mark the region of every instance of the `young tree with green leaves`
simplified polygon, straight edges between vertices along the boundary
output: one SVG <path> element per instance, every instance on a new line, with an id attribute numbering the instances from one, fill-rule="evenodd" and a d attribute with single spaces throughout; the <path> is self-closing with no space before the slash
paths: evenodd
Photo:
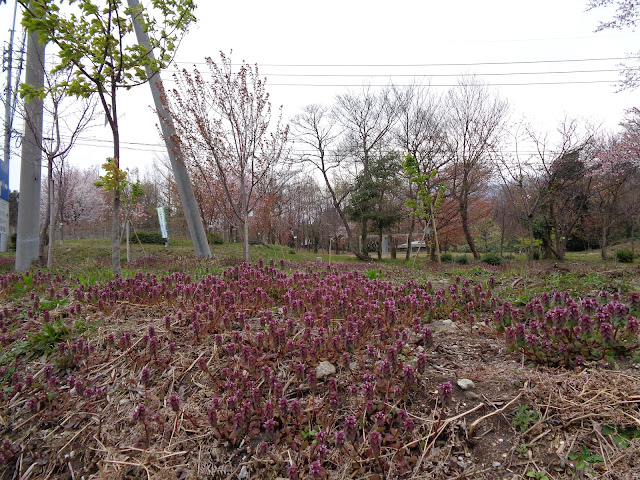
<path id="1" fill-rule="evenodd" d="M 122 169 L 118 168 L 113 158 L 108 158 L 106 163 L 102 165 L 102 169 L 106 172 L 104 176 L 100 176 L 98 181 L 94 182 L 95 186 L 109 192 L 117 190 L 121 193 L 126 235 L 127 255 L 127 262 L 130 262 L 129 233 L 129 227 L 131 224 L 131 217 L 138 203 L 138 199 L 146 193 L 141 185 L 138 178 L 134 183 L 127 178 L 129 173 L 128 169 Z"/>
<path id="2" fill-rule="evenodd" d="M 411 183 L 416 185 L 417 191 L 415 198 L 410 198 L 406 200 L 405 204 L 411 211 L 413 216 L 423 219 L 427 225 L 430 225 L 433 234 L 435 255 L 438 263 L 441 263 L 440 249 L 437 231 L 436 218 L 437 213 L 442 204 L 445 189 L 443 184 L 439 184 L 433 188 L 431 186 L 438 172 L 436 169 L 429 172 L 421 172 L 419 163 L 413 155 L 407 154 L 404 162 L 402 166 Z M 406 246 L 410 252 L 411 245 Z"/>
<path id="3" fill-rule="evenodd" d="M 117 92 L 145 83 L 150 79 L 146 70 L 158 72 L 167 66 L 181 38 L 195 18 L 193 13 L 196 6 L 194 0 L 153 0 L 144 13 L 128 6 L 121 0 L 69 0 L 66 4 L 61 0 L 21 0 L 20 4 L 24 7 L 23 24 L 29 32 L 37 33 L 40 41 L 55 45 L 58 49 L 59 63 L 52 71 L 69 70 L 74 73 L 71 79 L 49 87 L 52 91 L 66 87 L 69 95 L 85 98 L 93 94 L 97 95 L 113 135 L 113 171 L 119 171 L 121 163 Z M 115 275 L 120 275 L 120 215 L 122 192 L 117 186 L 113 190 L 112 241 L 112 267 Z M 142 23 L 150 39 L 149 47 L 137 44 L 132 19 L 133 15 Z M 47 88 L 35 89 L 27 85 L 21 85 L 22 95 L 27 98 L 41 97 L 47 94 Z"/>

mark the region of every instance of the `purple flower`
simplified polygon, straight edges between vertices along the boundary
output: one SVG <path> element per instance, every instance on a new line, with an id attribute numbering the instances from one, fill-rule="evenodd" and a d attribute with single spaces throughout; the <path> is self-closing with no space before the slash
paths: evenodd
<path id="1" fill-rule="evenodd" d="M 310 367 L 307 371 L 307 379 L 309 386 L 311 390 L 315 391 L 317 384 L 316 369 L 312 367 Z"/>
<path id="2" fill-rule="evenodd" d="M 384 378 L 388 378 L 391 376 L 392 372 L 392 367 L 391 363 L 388 359 L 384 359 L 380 362 L 379 367 L 379 369 L 382 377 Z"/>
<path id="3" fill-rule="evenodd" d="M 409 417 L 408 417 L 404 420 L 403 424 L 404 428 L 407 433 L 412 433 L 415 428 L 415 424 L 413 420 Z"/>
<path id="4" fill-rule="evenodd" d="M 289 480 L 299 480 L 299 477 L 298 472 L 295 466 L 294 465 L 290 465 L 288 468 L 288 474 Z"/>
<path id="5" fill-rule="evenodd" d="M 274 406 L 271 400 L 267 400 L 264 404 L 264 407 L 263 412 L 264 418 L 269 418 L 273 417 L 274 410 Z"/>
<path id="6" fill-rule="evenodd" d="M 276 424 L 275 420 L 272 418 L 271 418 L 264 422 L 263 426 L 268 433 L 274 433 Z"/>
<path id="7" fill-rule="evenodd" d="M 344 430 L 346 439 L 351 442 L 355 440 L 357 432 L 357 419 L 353 416 L 349 416 L 345 418 L 344 425 Z"/>
<path id="8" fill-rule="evenodd" d="M 426 371 L 426 354 L 422 353 L 418 353 L 417 358 L 416 364 L 418 372 L 423 373 Z"/>
<path id="9" fill-rule="evenodd" d="M 452 392 L 453 390 L 452 385 L 450 381 L 446 381 L 448 382 L 441 383 L 439 386 L 439 391 L 440 399 L 443 404 L 448 404 L 452 399 Z"/>
<path id="10" fill-rule="evenodd" d="M 369 383 L 368 381 L 363 383 L 362 387 L 364 394 L 365 401 L 366 400 L 372 400 L 374 396 L 374 386 L 370 381 Z"/>
<path id="11" fill-rule="evenodd" d="M 413 384 L 415 381 L 415 373 L 413 367 L 410 365 L 405 365 L 402 370 L 403 375 L 403 379 L 406 384 L 409 385 Z"/>
<path id="12" fill-rule="evenodd" d="M 145 419 L 147 413 L 147 409 L 144 404 L 139 404 L 134 411 L 133 416 L 133 420 L 135 421 L 144 420 L 144 417 Z"/>
<path id="13" fill-rule="evenodd" d="M 316 449 L 315 453 L 317 457 L 320 460 L 325 460 L 328 454 L 328 449 L 326 445 L 324 444 L 320 444 Z"/>
<path id="14" fill-rule="evenodd" d="M 433 342 L 432 333 L 431 329 L 427 326 L 425 326 L 422 330 L 423 343 L 425 348 L 429 348 L 433 346 Z"/>
<path id="15" fill-rule="evenodd" d="M 516 343 L 516 329 L 513 327 L 506 327 L 505 330 L 505 340 L 508 348 L 514 348 Z"/>
<path id="16" fill-rule="evenodd" d="M 342 431 L 336 431 L 334 435 L 335 441 L 337 447 L 340 448 L 344 445 L 346 438 L 345 433 Z"/>
<path id="17" fill-rule="evenodd" d="M 600 334 L 602 338 L 602 339 L 605 343 L 609 343 L 613 342 L 614 338 L 613 326 L 609 323 L 603 322 L 600 326 Z"/>
<path id="18" fill-rule="evenodd" d="M 325 475 L 325 470 L 322 466 L 320 460 L 315 460 L 317 461 L 312 462 L 310 466 L 310 472 L 314 478 L 319 478 Z"/>
<path id="19" fill-rule="evenodd" d="M 287 400 L 285 397 L 281 397 L 278 401 L 278 406 L 280 410 L 283 415 L 286 415 L 289 409 L 289 405 Z"/>
<path id="20" fill-rule="evenodd" d="M 176 394 L 173 394 L 169 396 L 168 401 L 172 410 L 176 413 L 180 411 L 180 401 L 181 401 L 180 397 Z"/>
<path id="21" fill-rule="evenodd" d="M 291 410 L 292 414 L 296 417 L 299 417 L 301 413 L 301 406 L 298 400 L 299 399 L 294 399 L 291 403 Z"/>
<path id="22" fill-rule="evenodd" d="M 217 424 L 217 413 L 215 408 L 211 407 L 208 411 L 207 415 L 208 419 L 209 422 L 212 427 L 215 427 Z"/>
<path id="23" fill-rule="evenodd" d="M 369 442 L 373 453 L 375 458 L 378 458 L 380 454 L 381 448 L 382 435 L 376 430 L 372 430 L 369 435 Z"/>
<path id="24" fill-rule="evenodd" d="M 148 367 L 144 367 L 141 372 L 141 382 L 145 387 L 149 385 L 150 381 L 150 371 Z"/>

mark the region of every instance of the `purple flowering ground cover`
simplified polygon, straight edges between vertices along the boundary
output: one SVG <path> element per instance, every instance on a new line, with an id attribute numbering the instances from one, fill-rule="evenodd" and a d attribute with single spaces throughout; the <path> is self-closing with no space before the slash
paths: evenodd
<path id="1" fill-rule="evenodd" d="M 601 290 L 561 289 L 541 281 L 544 272 L 519 272 L 477 267 L 452 272 L 438 268 L 430 272 L 357 265 L 262 262 L 229 266 L 219 276 L 202 272 L 142 273 L 94 284 L 66 273 L 0 274 L 0 477 L 30 479 L 59 478 L 113 479 L 126 478 L 333 479 L 458 478 L 481 479 L 640 478 L 640 373 L 638 369 L 640 296 L 636 289 L 637 270 L 615 272 L 631 280 Z"/>

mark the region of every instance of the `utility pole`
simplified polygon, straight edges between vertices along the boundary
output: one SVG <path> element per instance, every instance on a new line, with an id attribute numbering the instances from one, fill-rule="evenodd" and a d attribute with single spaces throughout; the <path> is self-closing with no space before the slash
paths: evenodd
<path id="1" fill-rule="evenodd" d="M 9 46 L 4 53 L 3 60 L 3 72 L 7 70 L 7 82 L 5 100 L 5 121 L 4 144 L 4 153 L 0 167 L 0 252 L 6 252 L 8 249 L 9 227 L 8 213 L 9 211 L 9 177 L 10 153 L 13 113 L 15 103 L 12 99 L 12 64 L 15 27 L 18 5 L 17 0 L 15 2 L 13 20 L 10 36 Z"/>
<path id="2" fill-rule="evenodd" d="M 162 133 L 165 140 L 170 161 L 195 251 L 197 256 L 201 258 L 211 258 L 211 253 L 202 221 L 196 201 L 195 196 L 188 172 L 182 160 L 178 158 L 179 148 L 171 138 L 175 131 L 171 119 L 165 110 L 161 102 L 159 85 L 162 80 L 159 72 L 154 72 L 146 66 L 146 72 L 149 79 L 149 83 L 157 112 L 159 117 Z M 138 19 L 138 15 L 142 14 L 138 0 L 128 0 L 128 4 L 133 10 L 132 19 L 138 43 L 147 49 L 149 57 L 153 59 L 153 52 L 150 47 L 149 38 Z"/>
<path id="3" fill-rule="evenodd" d="M 25 104 L 26 116 L 32 120 L 25 123 L 25 129 L 22 146 L 20 181 L 20 198 L 18 208 L 18 220 L 15 271 L 27 271 L 32 265 L 34 260 L 38 259 L 41 179 L 41 166 L 42 152 L 41 148 L 43 121 L 43 99 L 31 99 Z M 37 32 L 28 34 L 27 47 L 26 74 L 25 79 L 26 83 L 36 88 L 43 88 L 44 84 L 45 52 L 45 45 L 40 43 Z"/>

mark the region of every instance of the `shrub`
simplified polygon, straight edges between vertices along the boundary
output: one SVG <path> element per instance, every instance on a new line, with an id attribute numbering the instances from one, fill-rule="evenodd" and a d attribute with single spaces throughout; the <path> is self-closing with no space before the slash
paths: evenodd
<path id="1" fill-rule="evenodd" d="M 508 302 L 504 302 L 502 309 L 496 309 L 493 313 L 494 326 L 498 331 L 502 331 L 509 351 L 519 351 L 534 363 L 551 366 L 581 366 L 587 361 L 597 361 L 606 360 L 613 365 L 617 356 L 638 356 L 638 336 L 640 329 L 640 322 L 633 316 L 640 301 L 640 295 L 636 291 L 630 295 L 630 303 L 624 303 L 619 299 L 606 303 L 606 297 L 597 298 L 589 297 L 577 301 L 572 298 L 569 292 L 561 292 L 554 290 L 551 294 L 547 292 L 527 303 L 524 310 L 515 308 Z"/>
<path id="2" fill-rule="evenodd" d="M 130 233 L 129 240 L 133 242 L 139 241 L 144 244 L 150 244 L 165 245 L 166 241 L 159 232 L 155 232 L 137 231 L 137 238 L 135 232 Z"/>
<path id="3" fill-rule="evenodd" d="M 461 255 L 463 256 L 456 257 L 455 261 L 456 263 L 461 265 L 465 265 L 469 263 L 469 261 L 466 255 Z"/>
<path id="4" fill-rule="evenodd" d="M 540 260 L 540 252 L 537 250 L 536 249 L 533 253 L 533 259 L 537 261 L 538 260 Z"/>
<path id="5" fill-rule="evenodd" d="M 212 245 L 222 245 L 224 242 L 222 234 L 218 232 L 212 231 L 214 232 L 208 232 L 207 235 L 207 239 L 209 244 Z"/>
<path id="6" fill-rule="evenodd" d="M 619 263 L 633 263 L 634 258 L 634 254 L 632 250 L 624 248 L 617 251 L 616 252 L 616 257 Z"/>
<path id="7" fill-rule="evenodd" d="M 494 253 L 487 253 L 489 254 L 485 254 L 482 258 L 482 262 L 487 264 L 490 265 L 496 266 L 501 265 L 503 261 L 502 257 L 498 254 Z"/>
<path id="8" fill-rule="evenodd" d="M 450 263 L 453 261 L 453 257 L 452 254 L 448 253 L 444 253 L 442 254 L 441 255 L 441 261 L 444 263 Z"/>

